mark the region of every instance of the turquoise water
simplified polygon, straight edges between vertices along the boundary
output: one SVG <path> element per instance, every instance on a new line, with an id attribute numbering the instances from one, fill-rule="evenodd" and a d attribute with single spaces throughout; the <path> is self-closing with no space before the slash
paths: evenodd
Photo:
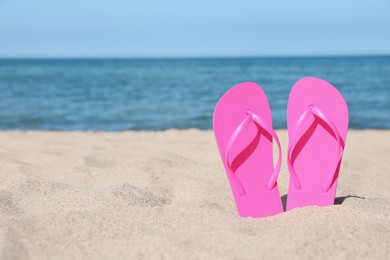
<path id="1" fill-rule="evenodd" d="M 0 129 L 65 130 L 115 130 L 140 129 L 157 130 L 172 128 L 193 128 L 210 129 L 214 107 L 221 95 L 232 86 L 243 81 L 254 81 L 260 84 L 268 96 L 272 111 L 275 128 L 285 128 L 287 100 L 291 86 L 300 78 L 306 76 L 316 76 L 327 80 L 339 89 L 347 101 L 350 112 L 350 128 L 369 128 L 390 129 L 390 56 L 371 57 L 280 58 L 163 59 L 14 59 L 0 59 Z"/>

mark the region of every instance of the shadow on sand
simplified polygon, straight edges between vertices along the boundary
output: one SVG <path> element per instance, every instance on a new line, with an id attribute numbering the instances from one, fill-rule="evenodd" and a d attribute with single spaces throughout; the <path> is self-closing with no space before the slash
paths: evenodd
<path id="1" fill-rule="evenodd" d="M 334 203 L 336 205 L 341 205 L 345 202 L 344 201 L 350 198 L 365 199 L 367 198 L 359 196 L 353 195 L 346 195 L 348 196 L 343 196 L 337 197 L 335 198 Z M 288 195 L 286 194 L 281 197 L 284 211 L 286 211 L 286 204 Z"/>

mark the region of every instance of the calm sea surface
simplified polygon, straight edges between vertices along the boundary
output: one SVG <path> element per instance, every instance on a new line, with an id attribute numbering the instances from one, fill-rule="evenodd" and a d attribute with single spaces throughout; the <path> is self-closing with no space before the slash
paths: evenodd
<path id="1" fill-rule="evenodd" d="M 295 81 L 304 76 L 314 76 L 322 78 L 336 86 L 346 99 L 350 114 L 350 128 L 371 128 L 390 129 L 390 56 L 371 57 L 282 58 L 182 59 L 54 59 L 46 60 L 0 59 L 0 129 L 67 130 L 139 130 L 143 129 L 158 130 L 173 128 L 192 128 L 211 129 L 213 111 L 216 103 L 223 93 L 231 87 L 243 81 L 253 81 L 259 83 L 267 94 L 271 106 L 275 128 L 286 128 L 286 109 L 289 92 Z"/>

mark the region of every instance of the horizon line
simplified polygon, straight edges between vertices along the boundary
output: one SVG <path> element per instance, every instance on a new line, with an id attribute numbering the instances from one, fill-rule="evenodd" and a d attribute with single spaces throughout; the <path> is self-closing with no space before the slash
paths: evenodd
<path id="1" fill-rule="evenodd" d="M 390 53 L 384 53 L 382 54 L 333 54 L 325 55 L 321 54 L 315 55 L 255 55 L 235 55 L 227 56 L 229 55 L 203 56 L 69 56 L 67 57 L 57 56 L 8 56 L 10 57 L 5 56 L 1 57 L 0 55 L 0 60 L 54 60 L 63 59 L 61 60 L 70 59 L 68 60 L 77 59 L 116 59 L 135 59 L 133 60 L 142 59 L 149 59 L 153 60 L 160 59 L 254 59 L 265 58 L 263 59 L 272 58 L 339 58 L 337 57 L 343 58 L 366 57 L 384 57 L 390 56 Z"/>

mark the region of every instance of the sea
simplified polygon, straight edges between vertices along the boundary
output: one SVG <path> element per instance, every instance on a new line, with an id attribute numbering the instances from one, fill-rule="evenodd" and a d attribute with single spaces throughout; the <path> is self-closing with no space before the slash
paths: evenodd
<path id="1" fill-rule="evenodd" d="M 252 81 L 261 85 L 267 95 L 272 111 L 274 129 L 286 128 L 286 112 L 288 96 L 292 86 L 299 79 L 306 76 L 320 77 L 338 88 L 345 98 L 349 108 L 349 129 L 390 129 L 390 56 L 349 56 L 347 57 L 304 57 L 204 58 L 92 59 L 0 59 L 0 130 L 49 130 L 62 131 L 69 130 L 108 131 L 186 129 L 190 128 L 211 129 L 213 111 L 218 100 L 229 88 L 241 82 Z"/>

